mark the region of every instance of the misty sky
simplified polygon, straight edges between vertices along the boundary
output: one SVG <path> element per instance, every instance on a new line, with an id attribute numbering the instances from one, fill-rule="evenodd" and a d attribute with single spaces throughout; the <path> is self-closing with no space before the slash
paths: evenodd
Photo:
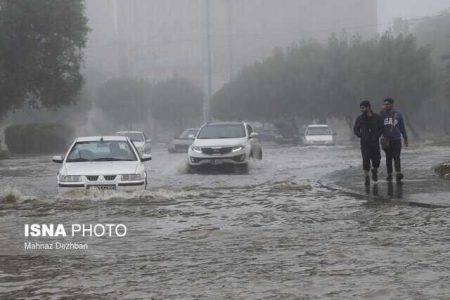
<path id="1" fill-rule="evenodd" d="M 450 0 L 378 0 L 378 10 L 380 27 L 380 31 L 385 31 L 392 24 L 392 20 L 397 17 L 405 18 L 409 19 L 414 18 L 435 15 L 441 11 L 450 8 Z"/>

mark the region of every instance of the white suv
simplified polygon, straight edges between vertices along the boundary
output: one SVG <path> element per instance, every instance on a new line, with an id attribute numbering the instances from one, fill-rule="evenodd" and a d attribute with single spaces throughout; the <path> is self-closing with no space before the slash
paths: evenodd
<path id="1" fill-rule="evenodd" d="M 248 166 L 248 162 L 250 158 L 262 159 L 262 148 L 257 139 L 257 133 L 253 131 L 252 127 L 248 124 L 244 122 L 208 122 L 201 127 L 188 151 L 188 163 L 191 169 L 201 165 L 213 165 L 230 164 L 240 166 L 245 170 Z"/>

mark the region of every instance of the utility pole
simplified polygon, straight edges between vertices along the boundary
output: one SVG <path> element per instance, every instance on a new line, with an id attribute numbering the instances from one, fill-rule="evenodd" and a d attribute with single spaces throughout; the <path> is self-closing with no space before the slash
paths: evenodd
<path id="1" fill-rule="evenodd" d="M 211 39 L 210 16 L 210 0 L 205 0 L 205 12 L 206 34 L 206 52 L 207 60 L 206 58 L 207 80 L 207 93 L 204 100 L 204 109 L 203 113 L 205 122 L 210 121 L 211 118 L 210 113 L 210 105 L 212 94 L 212 72 L 211 43 Z"/>

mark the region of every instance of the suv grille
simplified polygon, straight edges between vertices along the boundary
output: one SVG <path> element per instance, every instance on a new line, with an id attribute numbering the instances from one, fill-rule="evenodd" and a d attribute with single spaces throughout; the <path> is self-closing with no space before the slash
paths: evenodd
<path id="1" fill-rule="evenodd" d="M 232 147 L 221 147 L 215 148 L 207 147 L 203 147 L 202 150 L 203 153 L 208 155 L 221 154 L 226 154 L 231 152 L 232 151 Z"/>
<path id="2" fill-rule="evenodd" d="M 86 176 L 86 178 L 90 181 L 97 181 L 99 176 Z"/>

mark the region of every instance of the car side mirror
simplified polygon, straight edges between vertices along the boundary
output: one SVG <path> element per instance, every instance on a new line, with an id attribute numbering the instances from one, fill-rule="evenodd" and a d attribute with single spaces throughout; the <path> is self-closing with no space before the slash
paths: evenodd
<path id="1" fill-rule="evenodd" d="M 259 134 L 256 132 L 252 132 L 249 137 L 249 138 L 253 138 L 258 137 Z"/>
<path id="2" fill-rule="evenodd" d="M 195 138 L 196 137 L 192 134 L 190 134 L 189 133 L 188 138 L 194 140 Z"/>
<path id="3" fill-rule="evenodd" d="M 150 154 L 142 154 L 141 159 L 141 161 L 148 161 L 152 160 L 152 155 Z"/>
<path id="4" fill-rule="evenodd" d="M 60 156 L 53 156 L 52 160 L 54 161 L 52 162 L 58 163 L 62 163 L 63 161 L 63 160 L 62 156 L 58 155 Z"/>
<path id="5" fill-rule="evenodd" d="M 151 143 L 151 139 L 147 139 L 146 138 L 145 143 Z"/>

